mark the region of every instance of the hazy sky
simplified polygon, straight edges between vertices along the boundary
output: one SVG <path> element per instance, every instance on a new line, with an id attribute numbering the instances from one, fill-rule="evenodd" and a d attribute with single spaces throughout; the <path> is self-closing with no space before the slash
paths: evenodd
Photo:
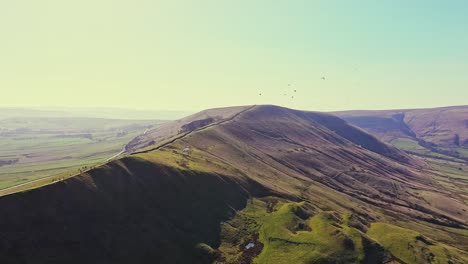
<path id="1" fill-rule="evenodd" d="M 254 104 L 276 104 L 300 109 L 319 110 L 370 109 L 423 107 L 468 104 L 468 1 L 394 1 L 357 0 L 353 1 L 266 1 L 244 0 L 226 1 L 88 0 L 16 0 L 0 2 L 0 106 L 51 106 L 116 107 L 141 109 L 194 110 L 220 106 Z"/>

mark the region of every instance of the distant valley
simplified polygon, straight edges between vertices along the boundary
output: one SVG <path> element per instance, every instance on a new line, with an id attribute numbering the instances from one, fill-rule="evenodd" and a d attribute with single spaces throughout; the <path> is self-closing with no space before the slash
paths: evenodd
<path id="1" fill-rule="evenodd" d="M 131 139 L 164 122 L 156 120 L 127 120 L 96 118 L 72 117 L 36 117 L 15 117 L 0 119 L 0 195 L 52 182 L 72 176 L 87 168 L 101 164 L 110 158 L 122 151 L 123 147 Z M 22 183 L 22 187 L 11 187 Z"/>
<path id="2" fill-rule="evenodd" d="M 392 144 L 401 149 L 413 154 L 441 159 L 452 160 L 461 160 L 468 161 L 468 106 L 455 106 L 451 107 L 447 107 L 424 109 L 400 110 L 366 111 L 356 111 L 336 112 L 335 114 L 352 124 L 357 126 L 376 136 L 383 141 Z"/>

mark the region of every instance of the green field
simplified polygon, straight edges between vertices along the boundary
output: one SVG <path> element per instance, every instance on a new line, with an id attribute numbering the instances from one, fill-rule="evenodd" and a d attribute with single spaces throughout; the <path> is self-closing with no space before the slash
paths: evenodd
<path id="1" fill-rule="evenodd" d="M 391 144 L 398 148 L 411 154 L 427 157 L 437 158 L 447 160 L 458 161 L 463 162 L 462 158 L 468 158 L 468 149 L 464 147 L 460 147 L 452 149 L 443 148 L 439 148 L 441 153 L 433 151 L 418 144 L 419 143 L 415 140 L 407 138 L 396 138 L 391 141 Z M 448 152 L 452 151 L 460 156 L 453 156 L 447 155 L 442 153 Z"/>
<path id="2" fill-rule="evenodd" d="M 0 120 L 0 190 L 16 185 L 46 177 L 55 176 L 66 177 L 86 168 L 103 162 L 119 153 L 125 144 L 138 135 L 143 133 L 148 129 L 157 126 L 162 121 L 119 120 L 115 119 L 85 118 L 13 118 Z"/>
<path id="3" fill-rule="evenodd" d="M 415 140 L 407 138 L 397 138 L 393 140 L 392 141 L 391 143 L 396 147 L 403 150 L 417 152 L 425 153 L 429 153 L 430 151 L 423 147 L 418 144 Z"/>

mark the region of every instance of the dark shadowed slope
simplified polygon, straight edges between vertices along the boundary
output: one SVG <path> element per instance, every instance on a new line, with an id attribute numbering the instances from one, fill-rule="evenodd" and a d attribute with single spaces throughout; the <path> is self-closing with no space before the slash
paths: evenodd
<path id="1" fill-rule="evenodd" d="M 256 106 L 234 110 L 230 117 L 214 124 L 200 122 L 181 133 L 176 132 L 188 123 L 218 115 L 204 116 L 181 124 L 167 144 L 147 137 L 156 148 L 143 144 L 145 151 L 125 157 L 76 177 L 41 188 L 0 198 L 0 260 L 4 263 L 212 263 L 387 263 L 424 263 L 431 259 L 446 263 L 462 263 L 466 261 L 467 240 L 466 223 L 468 207 L 460 194 L 454 194 L 436 180 L 434 172 L 427 166 L 338 119 L 326 114 L 298 111 L 272 106 Z M 250 250 L 244 247 L 249 243 L 255 244 Z M 398 234 L 398 239 L 387 235 Z M 182 152 L 188 146 L 190 151 Z"/>
<path id="2" fill-rule="evenodd" d="M 246 178 L 238 179 L 221 174 L 183 170 L 179 168 L 153 163 L 137 157 L 128 157 L 82 175 L 62 182 L 26 192 L 3 197 L 0 202 L 2 214 L 0 221 L 0 260 L 4 263 L 194 263 L 205 263 L 208 256 L 198 258 L 195 245 L 202 242 L 214 245 L 218 243 L 219 223 L 234 214 L 234 210 L 244 207 L 250 193 L 260 194 L 263 190 L 259 185 Z"/>

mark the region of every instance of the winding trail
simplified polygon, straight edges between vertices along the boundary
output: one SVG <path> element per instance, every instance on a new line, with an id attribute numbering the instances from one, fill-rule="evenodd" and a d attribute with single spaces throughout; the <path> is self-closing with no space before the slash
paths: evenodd
<path id="1" fill-rule="evenodd" d="M 106 163 L 112 160 L 125 152 L 125 145 L 120 152 L 105 160 L 105 164 Z"/>

